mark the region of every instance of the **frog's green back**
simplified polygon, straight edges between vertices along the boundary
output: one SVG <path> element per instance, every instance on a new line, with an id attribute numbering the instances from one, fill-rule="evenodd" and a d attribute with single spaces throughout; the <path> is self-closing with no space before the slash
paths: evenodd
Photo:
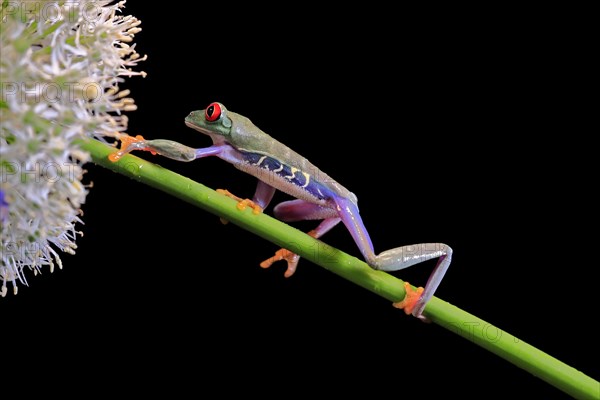
<path id="1" fill-rule="evenodd" d="M 303 173 L 308 174 L 311 180 L 315 180 L 339 196 L 349 198 L 352 202 L 356 204 L 356 196 L 332 178 L 323 172 L 304 157 L 266 133 L 251 122 L 248 118 L 234 112 L 228 111 L 228 116 L 232 121 L 231 133 L 228 141 L 239 150 L 267 156 L 277 160 L 282 163 L 292 168 L 301 174 Z"/>

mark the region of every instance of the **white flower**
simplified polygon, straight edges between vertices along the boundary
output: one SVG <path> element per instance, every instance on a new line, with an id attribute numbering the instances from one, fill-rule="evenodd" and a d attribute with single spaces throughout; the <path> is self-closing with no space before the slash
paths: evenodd
<path id="1" fill-rule="evenodd" d="M 115 3 L 105 0 L 49 1 L 23 1 L 3 0 L 0 4 L 0 202 L 0 295 L 6 296 L 8 281 L 17 293 L 17 282 L 27 284 L 25 270 L 30 269 L 37 273 L 47 264 L 52 272 L 55 263 L 61 266 L 58 251 L 74 253 L 81 206 L 85 200 L 87 190 L 81 181 L 84 171 L 81 166 L 89 160 L 89 155 L 77 147 L 73 140 L 89 135 L 104 140 L 126 130 L 127 118 L 121 112 L 136 109 L 128 90 L 118 89 L 125 76 L 146 75 L 132 70 L 145 57 L 140 57 L 131 43 L 139 28 L 140 21 L 133 17 L 118 15 L 126 1 Z"/>

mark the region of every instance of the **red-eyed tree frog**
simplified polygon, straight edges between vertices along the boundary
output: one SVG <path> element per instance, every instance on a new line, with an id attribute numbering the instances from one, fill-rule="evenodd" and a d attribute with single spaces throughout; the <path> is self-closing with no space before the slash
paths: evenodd
<path id="1" fill-rule="evenodd" d="M 373 245 L 359 213 L 356 196 L 350 191 L 321 171 L 305 158 L 256 127 L 248 118 L 228 110 L 221 103 L 213 102 L 205 110 L 193 111 L 185 119 L 186 125 L 210 137 L 214 143 L 211 147 L 195 149 L 173 141 L 161 139 L 147 140 L 140 136 L 134 137 L 121 135 L 121 149 L 110 156 L 111 160 L 115 161 L 128 152 L 135 150 L 147 151 L 180 161 L 189 161 L 210 156 L 216 156 L 232 164 L 237 168 L 258 178 L 258 184 L 252 201 L 237 199 L 243 204 L 250 204 L 259 212 L 268 206 L 277 189 L 296 198 L 279 204 L 274 209 L 275 217 L 286 222 L 305 220 L 321 220 L 320 224 L 307 234 L 318 239 L 341 221 L 346 226 L 368 265 L 377 270 L 390 271 L 400 270 L 421 262 L 435 258 L 439 259 L 424 288 L 413 289 L 409 284 L 405 283 L 407 295 L 404 300 L 393 305 L 422 320 L 427 320 L 421 313 L 439 285 L 451 262 L 452 250 L 448 245 L 441 243 L 431 243 L 403 246 L 375 254 Z M 260 264 L 265 269 L 276 261 L 283 260 L 287 262 L 286 278 L 294 275 L 300 256 L 281 248 L 274 256 Z"/>

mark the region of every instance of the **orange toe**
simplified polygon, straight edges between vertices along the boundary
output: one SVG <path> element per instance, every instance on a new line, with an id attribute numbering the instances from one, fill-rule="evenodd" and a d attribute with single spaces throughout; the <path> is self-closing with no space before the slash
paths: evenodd
<path id="1" fill-rule="evenodd" d="M 117 138 L 121 141 L 119 150 L 115 152 L 110 154 L 108 157 L 110 161 L 115 162 L 117 161 L 124 155 L 129 151 L 127 150 L 131 144 L 145 140 L 143 136 L 139 135 L 134 137 L 126 134 L 119 134 Z M 155 155 L 157 153 L 151 150 L 151 153 Z M 146 148 L 142 148 L 138 150 L 146 150 Z"/>
<path id="2" fill-rule="evenodd" d="M 282 248 L 276 252 L 274 256 L 260 263 L 261 268 L 269 268 L 273 263 L 279 261 L 284 260 L 288 263 L 287 269 L 284 275 L 287 278 L 291 277 L 295 272 L 299 259 L 298 255 L 286 249 Z"/>
<path id="3" fill-rule="evenodd" d="M 406 291 L 405 297 L 402 301 L 394 303 L 393 304 L 394 307 L 404 310 L 407 315 L 411 314 L 423 291 L 424 291 L 424 287 L 420 287 L 415 290 L 412 287 L 408 282 L 404 282 L 405 291 Z"/>
<path id="4" fill-rule="evenodd" d="M 253 209 L 253 214 L 259 214 L 264 210 L 257 204 L 249 199 L 243 199 L 234 195 L 226 189 L 216 189 L 217 192 L 233 199 L 238 201 L 237 208 L 242 211 L 249 207 Z"/>

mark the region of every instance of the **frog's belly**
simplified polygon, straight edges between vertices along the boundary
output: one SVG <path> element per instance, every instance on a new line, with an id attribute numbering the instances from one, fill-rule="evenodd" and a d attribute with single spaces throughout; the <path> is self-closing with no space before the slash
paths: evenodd
<path id="1" fill-rule="evenodd" d="M 335 197 L 335 193 L 310 173 L 287 165 L 274 158 L 265 155 L 250 153 L 244 153 L 244 162 L 238 163 L 235 166 L 239 169 L 258 178 L 273 187 L 294 197 L 314 203 L 326 206 L 330 204 L 328 201 Z"/>

